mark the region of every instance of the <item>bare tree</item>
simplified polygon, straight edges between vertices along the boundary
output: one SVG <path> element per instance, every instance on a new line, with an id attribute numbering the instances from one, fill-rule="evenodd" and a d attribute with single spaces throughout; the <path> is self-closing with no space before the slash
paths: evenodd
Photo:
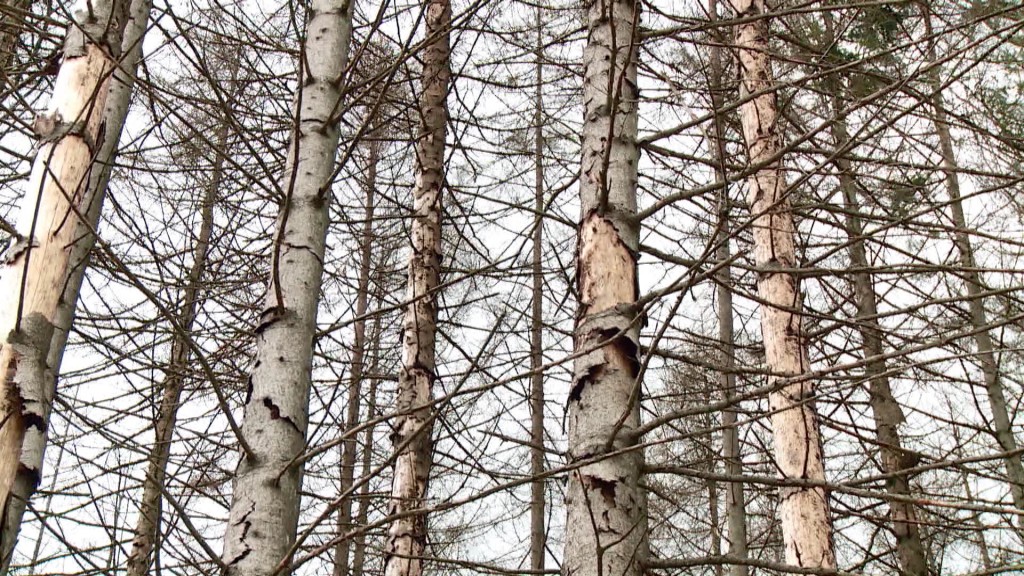
<path id="1" fill-rule="evenodd" d="M 274 574 L 279 564 L 287 561 L 297 528 L 302 465 L 294 460 L 305 448 L 313 351 L 333 176 L 340 132 L 341 80 L 347 68 L 352 25 L 352 1 L 317 0 L 308 8 L 303 46 L 298 63 L 299 86 L 296 97 L 294 125 L 285 173 L 281 179 L 282 197 L 265 302 L 256 331 L 256 352 L 250 375 L 243 422 L 238 440 L 242 450 L 234 481 L 230 513 L 224 541 L 223 561 L 230 576 Z"/>
<path id="2" fill-rule="evenodd" d="M 742 103 L 739 110 L 750 165 L 756 169 L 746 180 L 748 200 L 753 217 L 754 255 L 759 274 L 757 283 L 766 360 L 771 382 L 779 387 L 769 395 L 776 465 L 783 479 L 825 481 L 824 464 L 818 419 L 814 409 L 814 382 L 805 376 L 810 370 L 802 324 L 802 299 L 795 270 L 799 267 L 796 251 L 796 232 L 781 160 L 784 147 L 770 61 L 768 17 L 769 13 L 764 0 L 731 0 L 740 23 L 735 26 Z M 825 491 L 821 486 L 794 485 L 783 488 L 779 505 L 787 562 L 800 567 L 835 568 L 829 505 Z"/>
<path id="3" fill-rule="evenodd" d="M 49 363 L 51 347 L 68 276 L 72 268 L 78 223 L 85 222 L 94 197 L 90 192 L 90 172 L 104 137 L 119 135 L 106 133 L 104 121 L 112 70 L 116 64 L 110 57 L 120 54 L 122 35 L 128 20 L 128 3 L 122 0 L 100 1 L 77 12 L 65 42 L 63 62 L 54 87 L 49 111 L 38 116 L 34 128 L 40 143 L 21 210 L 16 241 L 10 249 L 0 277 L 0 293 L 12 295 L 0 308 L 0 361 L 4 403 L 0 407 L 5 424 L 0 432 L 0 501 L 4 502 L 5 521 L 0 532 L 0 548 L 6 568 L 12 555 L 26 501 L 38 484 L 56 366 Z M 69 305 L 72 311 L 77 294 L 72 292 Z"/>
<path id="4" fill-rule="evenodd" d="M 643 457 L 634 432 L 639 425 L 640 385 L 639 336 L 642 320 L 637 305 L 639 232 L 636 218 L 638 89 L 637 85 L 640 3 L 627 0 L 596 0 L 587 4 L 588 42 L 584 52 L 584 117 L 580 192 L 580 217 L 576 261 L 578 307 L 574 337 L 575 360 L 568 409 L 568 457 L 571 464 L 566 495 L 567 514 L 563 571 L 579 576 L 614 575 L 635 576 L 642 574 L 647 551 L 646 497 L 639 480 Z"/>
<path id="5" fill-rule="evenodd" d="M 445 186 L 445 145 L 448 116 L 447 100 L 450 80 L 450 39 L 451 7 L 449 0 L 427 0 L 423 5 L 426 42 L 421 54 L 423 64 L 420 91 L 418 95 L 419 125 L 416 146 L 416 180 L 413 192 L 412 222 L 410 228 L 412 248 L 408 266 L 408 282 L 402 329 L 402 359 L 396 401 L 396 417 L 393 422 L 394 468 L 388 513 L 395 518 L 389 524 L 384 576 L 421 576 L 427 537 L 427 518 L 424 506 L 432 460 L 432 430 L 435 413 L 430 404 L 436 379 L 437 294 L 440 283 L 442 236 L 441 223 L 443 195 Z"/>

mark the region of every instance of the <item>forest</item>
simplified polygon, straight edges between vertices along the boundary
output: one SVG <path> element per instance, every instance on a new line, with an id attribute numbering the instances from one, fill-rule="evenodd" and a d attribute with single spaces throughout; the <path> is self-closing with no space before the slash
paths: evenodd
<path id="1" fill-rule="evenodd" d="M 0 17 L 0 575 L 482 576 L 972 576 L 1024 573 L 1024 5 L 1009 0 L 3 0 Z"/>

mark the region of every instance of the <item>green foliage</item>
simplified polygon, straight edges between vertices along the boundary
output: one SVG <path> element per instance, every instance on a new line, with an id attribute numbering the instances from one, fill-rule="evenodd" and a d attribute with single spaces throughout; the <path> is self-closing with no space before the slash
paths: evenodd
<path id="1" fill-rule="evenodd" d="M 860 17 L 852 28 L 850 38 L 871 51 L 881 50 L 890 46 L 896 41 L 903 21 L 908 17 L 905 7 L 889 5 L 879 5 L 865 8 L 860 11 Z"/>

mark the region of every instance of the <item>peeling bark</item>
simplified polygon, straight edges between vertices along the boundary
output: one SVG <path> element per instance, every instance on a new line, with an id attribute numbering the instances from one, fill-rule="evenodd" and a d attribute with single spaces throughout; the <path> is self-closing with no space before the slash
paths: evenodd
<path id="1" fill-rule="evenodd" d="M 49 110 L 37 118 L 39 147 L 20 212 L 17 229 L 20 236 L 0 269 L 0 294 L 17 295 L 0 306 L 0 381 L 4 387 L 0 401 L 0 491 L 3 513 L 0 537 L 3 573 L 7 572 L 26 505 L 40 478 L 49 412 L 54 392 L 54 373 L 63 349 L 63 342 L 51 343 L 56 325 L 62 332 L 67 309 L 73 310 L 78 295 L 81 244 L 92 244 L 91 231 L 83 241 L 80 229 L 93 230 L 91 206 L 97 203 L 93 177 L 104 172 L 93 159 L 107 152 L 107 138 L 116 138 L 106 120 L 112 61 L 120 54 L 121 38 L 128 20 L 128 3 L 121 0 L 94 1 L 91 18 L 86 11 L 78 11 L 66 37 L 63 60 L 54 87 Z"/>
<path id="2" fill-rule="evenodd" d="M 302 468 L 291 461 L 305 448 L 313 347 L 325 249 L 330 193 L 338 144 L 342 79 L 347 66 L 352 20 L 352 4 L 347 0 L 314 0 L 308 9 L 294 129 L 285 173 L 281 181 L 286 194 L 278 217 L 274 251 L 264 310 L 257 328 L 255 361 L 250 373 L 251 394 L 247 400 L 241 431 L 252 453 L 241 455 L 236 473 L 223 554 L 227 576 L 269 575 L 287 556 L 296 536 Z"/>
<path id="3" fill-rule="evenodd" d="M 750 165 L 761 167 L 746 180 L 746 187 L 753 218 L 754 259 L 760 271 L 758 279 L 762 331 L 770 383 L 804 376 L 810 369 L 801 324 L 801 296 L 796 275 L 784 271 L 799 267 L 795 248 L 796 233 L 779 156 L 783 146 L 769 56 L 768 12 L 764 0 L 730 0 L 742 23 L 735 25 L 737 56 L 743 102 L 739 109 Z M 776 464 L 783 478 L 825 481 L 819 422 L 813 406 L 815 383 L 802 378 L 799 382 L 786 384 L 769 395 Z M 780 490 L 779 509 L 787 563 L 808 568 L 835 568 L 828 496 L 823 488 L 788 487 Z"/>
<path id="4" fill-rule="evenodd" d="M 421 124 L 418 137 L 416 182 L 413 192 L 413 220 L 411 226 L 412 253 L 409 260 L 407 302 L 403 317 L 402 362 L 399 377 L 396 409 L 401 415 L 394 420 L 392 437 L 396 453 L 388 515 L 403 514 L 424 507 L 431 464 L 433 410 L 429 407 L 435 378 L 436 300 L 440 274 L 441 248 L 441 210 L 444 181 L 444 155 L 448 113 L 446 101 L 450 82 L 450 32 L 451 8 L 449 0 L 426 0 L 425 8 L 426 37 L 434 39 L 423 49 L 423 75 L 419 100 Z M 385 560 L 385 576 L 421 576 L 423 572 L 423 557 L 427 539 L 425 512 L 394 519 L 389 526 Z"/>
<path id="5" fill-rule="evenodd" d="M 638 483 L 643 458 L 634 432 L 639 425 L 639 332 L 642 321 L 636 308 L 639 231 L 635 218 L 638 152 L 636 140 L 638 93 L 636 82 L 640 4 L 629 0 L 595 0 L 588 3 L 588 40 L 584 55 L 584 117 L 580 195 L 582 213 L 578 234 L 576 273 L 579 299 L 573 346 L 577 355 L 568 405 L 568 447 L 569 465 L 634 446 L 634 450 L 599 459 L 573 470 L 569 476 L 566 497 L 567 515 L 563 572 L 568 576 L 640 576 L 648 552 L 646 494 Z"/>

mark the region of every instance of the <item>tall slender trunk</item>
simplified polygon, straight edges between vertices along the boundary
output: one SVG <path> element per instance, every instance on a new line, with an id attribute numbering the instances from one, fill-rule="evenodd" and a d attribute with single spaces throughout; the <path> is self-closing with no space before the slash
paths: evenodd
<path id="1" fill-rule="evenodd" d="M 221 183 L 227 150 L 228 128 L 225 120 L 218 129 L 213 152 L 216 156 L 209 181 L 201 199 L 201 220 L 199 233 L 193 251 L 193 261 L 186 278 L 182 307 L 176 319 L 182 331 L 175 333 L 172 339 L 170 359 L 162 388 L 162 396 L 154 426 L 155 440 L 149 455 L 146 475 L 143 484 L 143 495 L 139 505 L 139 513 L 133 536 L 132 549 L 127 561 L 127 576 L 146 576 L 159 531 L 164 483 L 180 398 L 191 354 L 188 339 L 198 312 L 199 297 L 202 289 L 202 278 L 206 268 L 210 242 L 214 224 L 214 208 Z"/>
<path id="2" fill-rule="evenodd" d="M 1004 460 L 1011 498 L 1017 509 L 1024 510 L 1024 469 L 1018 449 L 1018 444 L 1012 430 L 1012 423 L 995 353 L 995 348 L 989 330 L 989 324 L 982 294 L 985 289 L 983 280 L 978 272 L 961 199 L 959 172 L 943 96 L 939 69 L 935 69 L 928 77 L 932 92 L 932 119 L 939 143 L 946 190 L 950 200 L 951 215 L 955 231 L 953 237 L 962 269 L 958 275 L 964 279 L 971 324 L 975 330 L 974 338 L 992 418 L 993 434 L 1001 449 L 1007 453 Z M 930 9 L 924 5 L 924 17 L 927 37 L 931 38 L 933 34 Z M 929 61 L 935 61 L 935 48 L 929 39 Z M 1024 538 L 1024 521 L 1018 517 L 1016 521 L 1020 533 Z"/>
<path id="3" fill-rule="evenodd" d="M 380 154 L 380 142 L 371 136 L 368 145 L 365 191 L 364 219 L 360 249 L 360 262 L 355 313 L 353 355 L 351 364 L 345 430 L 347 434 L 358 425 L 366 348 L 366 324 L 374 232 L 374 215 L 377 171 Z M 357 438 L 352 436 L 342 443 L 340 490 L 342 494 L 349 492 L 353 484 L 357 447 Z M 350 569 L 350 557 L 351 539 L 340 540 L 335 549 L 334 576 L 348 576 Z M 353 528 L 352 518 L 353 494 L 344 497 L 339 508 L 338 525 L 339 535 L 344 535 Z"/>
<path id="4" fill-rule="evenodd" d="M 379 371 L 381 318 L 379 314 L 375 315 L 371 331 L 371 342 L 369 348 L 371 356 L 369 372 L 370 376 L 369 380 L 370 384 L 367 396 L 367 413 L 370 420 L 376 417 L 377 408 L 377 392 L 379 379 L 377 375 Z M 356 538 L 353 548 L 351 570 L 352 576 L 365 576 L 365 556 L 367 535 L 364 529 Z M 375 425 L 367 427 L 363 435 L 363 447 L 360 477 L 366 480 L 371 472 Z M 369 482 L 363 482 L 359 491 L 359 505 L 355 522 L 356 526 L 365 527 L 367 523 L 370 504 L 369 489 Z"/>
<path id="5" fill-rule="evenodd" d="M 639 335 L 642 319 L 636 305 L 639 290 L 637 263 L 640 224 L 635 220 L 639 152 L 637 144 L 637 64 L 641 3 L 634 0 L 592 0 L 586 3 L 589 33 L 584 55 L 584 117 L 580 190 L 581 213 L 576 258 L 578 305 L 574 337 L 574 373 L 568 400 L 568 461 L 577 467 L 569 473 L 566 497 L 567 514 L 563 570 L 573 576 L 641 576 L 648 551 L 646 494 L 639 483 L 643 457 L 634 432 L 640 422 Z"/>
<path id="6" fill-rule="evenodd" d="M 910 479 L 907 473 L 898 474 L 904 467 L 906 453 L 897 427 L 906 420 L 902 410 L 892 393 L 885 360 L 881 359 L 883 352 L 882 330 L 878 323 L 877 299 L 871 277 L 867 271 L 869 265 L 864 244 L 864 229 L 858 213 L 861 206 L 852 165 L 844 154 L 839 154 L 835 162 L 839 172 L 839 186 L 844 199 L 847 230 L 850 239 L 849 252 L 851 265 L 854 269 L 854 297 L 857 308 L 857 328 L 861 335 L 864 358 L 876 358 L 864 365 L 869 384 L 869 403 L 873 414 L 882 472 L 891 475 L 886 483 L 887 491 L 898 498 L 888 502 L 893 533 L 896 539 L 896 550 L 902 573 L 906 576 L 928 576 L 928 563 L 914 506 L 908 500 L 911 495 Z M 839 82 L 831 82 L 831 102 L 835 116 L 831 128 L 837 149 L 844 149 L 850 142 L 840 100 L 842 87 Z M 832 29 L 826 12 L 826 28 Z"/>
<path id="7" fill-rule="evenodd" d="M 450 78 L 450 33 L 451 8 L 449 0 L 425 0 L 425 35 L 429 40 L 422 53 L 423 68 L 419 104 L 420 124 L 417 146 L 416 183 L 413 192 L 412 248 L 408 268 L 408 300 L 403 317 L 402 358 L 396 403 L 398 415 L 394 420 L 392 437 L 396 452 L 388 514 L 401 516 L 394 518 L 389 526 L 385 563 L 385 576 L 421 576 L 427 536 L 427 517 L 425 512 L 408 514 L 424 506 L 431 463 L 433 410 L 429 405 L 436 376 L 435 351 L 437 313 L 436 300 L 440 277 L 441 245 L 441 211 L 443 197 L 446 127 L 448 112 L 446 103 Z"/>
<path id="8" fill-rule="evenodd" d="M 0 306 L 0 379 L 2 386 L 0 417 L 5 423 L 0 432 L 0 500 L 3 504 L 3 523 L 0 527 L 1 573 L 7 573 L 24 510 L 40 479 L 46 428 L 54 390 L 54 377 L 63 346 L 54 347 L 51 342 L 56 330 L 65 330 L 71 316 L 63 308 L 73 310 L 78 293 L 73 266 L 81 266 L 79 244 L 92 244 L 91 234 L 77 235 L 91 216 L 90 209 L 102 192 L 93 188 L 93 175 L 104 171 L 95 160 L 108 151 L 104 144 L 111 138 L 115 149 L 118 133 L 112 134 L 106 119 L 112 62 L 110 55 L 120 55 L 122 37 L 128 18 L 128 3 L 122 0 L 95 0 L 91 13 L 84 10 L 75 13 L 75 25 L 69 28 L 64 49 L 64 60 L 56 79 L 49 112 L 39 115 L 34 125 L 39 139 L 39 148 L 20 210 L 17 239 L 0 271 L 0 294 L 13 295 Z"/>
<path id="9" fill-rule="evenodd" d="M 534 570 L 543 570 L 545 563 L 546 532 L 545 527 L 545 482 L 540 476 L 544 471 L 544 376 L 541 371 L 543 364 L 543 270 L 542 266 L 543 246 L 544 177 L 543 88 L 543 42 L 542 11 L 539 6 L 535 9 L 536 43 L 534 122 L 534 153 L 535 171 L 534 224 L 531 268 L 532 278 L 530 364 L 532 372 L 530 394 L 531 424 L 531 473 L 534 478 L 531 485 L 531 514 L 530 567 Z"/>
<path id="10" fill-rule="evenodd" d="M 801 296 L 797 277 L 791 271 L 799 266 L 796 251 L 796 232 L 781 161 L 777 156 L 783 151 L 782 131 L 778 123 L 777 97 L 770 63 L 768 13 L 765 0 L 730 0 L 742 23 L 736 25 L 736 44 L 743 102 L 739 109 L 750 165 L 760 167 L 746 181 L 748 200 L 753 216 L 754 258 L 759 271 L 758 280 L 762 331 L 770 382 L 780 383 L 780 388 L 769 395 L 776 464 L 784 479 L 824 481 L 825 475 L 819 422 L 813 406 L 815 383 L 803 377 L 810 369 L 801 324 Z M 781 488 L 779 508 L 787 563 L 810 568 L 835 568 L 831 538 L 832 529 L 827 495 L 822 487 L 793 486 Z"/>
<path id="11" fill-rule="evenodd" d="M 722 397 L 730 405 L 722 412 L 723 440 L 723 456 L 726 474 L 735 479 L 743 474 L 743 467 L 739 436 L 736 399 L 735 350 L 731 266 L 723 264 L 717 275 L 718 326 L 722 368 L 719 377 Z M 724 109 L 722 38 L 718 36 L 711 50 L 710 73 L 711 100 L 714 111 L 713 151 L 717 180 L 723 184 L 718 201 L 718 245 L 716 256 L 719 262 L 728 262 L 731 256 L 730 241 L 732 233 L 729 225 L 731 214 L 726 164 L 725 133 L 724 121 L 719 111 Z M 747 559 L 748 551 L 745 501 L 743 483 L 739 481 L 726 482 L 725 506 L 728 530 L 729 554 L 739 560 Z M 730 576 L 747 576 L 749 569 L 743 563 L 730 566 Z M 709 0 L 709 15 L 714 22 L 718 20 L 718 0 Z"/>
<path id="12" fill-rule="evenodd" d="M 313 351 L 335 161 L 338 147 L 343 75 L 347 67 L 352 24 L 351 0 L 314 0 L 307 10 L 304 42 L 299 61 L 299 77 L 294 129 L 288 154 L 287 167 L 281 181 L 284 198 L 279 213 L 265 305 L 256 329 L 256 348 L 241 431 L 244 447 L 236 472 L 223 555 L 227 576 L 253 576 L 271 574 L 286 558 L 295 539 L 299 512 L 302 465 L 292 462 L 305 448 Z"/>

